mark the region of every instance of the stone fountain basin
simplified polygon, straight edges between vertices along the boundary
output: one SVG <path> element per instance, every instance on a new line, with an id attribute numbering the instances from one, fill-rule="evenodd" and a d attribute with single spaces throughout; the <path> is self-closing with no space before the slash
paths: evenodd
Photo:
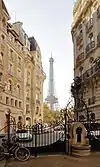
<path id="1" fill-rule="evenodd" d="M 79 150 L 90 150 L 91 148 L 91 146 L 87 144 L 85 145 L 79 144 L 75 144 L 77 145 L 72 145 L 72 149 Z"/>

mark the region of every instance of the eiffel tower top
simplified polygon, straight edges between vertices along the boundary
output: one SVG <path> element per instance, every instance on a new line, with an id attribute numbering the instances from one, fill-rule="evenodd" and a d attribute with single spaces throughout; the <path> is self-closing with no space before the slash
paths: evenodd
<path id="1" fill-rule="evenodd" d="M 52 56 L 52 52 L 51 54 L 51 58 L 50 56 L 49 62 L 53 63 L 54 62 L 54 58 Z"/>

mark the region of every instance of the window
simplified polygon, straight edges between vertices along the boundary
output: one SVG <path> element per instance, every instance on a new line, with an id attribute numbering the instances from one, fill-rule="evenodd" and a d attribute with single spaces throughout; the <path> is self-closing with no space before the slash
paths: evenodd
<path id="1" fill-rule="evenodd" d="M 6 21 L 5 18 L 3 18 L 2 23 L 3 27 L 7 26 L 6 25 Z"/>
<path id="2" fill-rule="evenodd" d="M 26 107 L 26 111 L 29 111 L 29 105 L 27 103 Z"/>
<path id="3" fill-rule="evenodd" d="M 20 95 L 20 85 L 17 85 L 17 94 Z"/>
<path id="4" fill-rule="evenodd" d="M 21 109 L 21 102 L 19 102 L 19 106 Z"/>
<path id="5" fill-rule="evenodd" d="M 1 52 L 0 55 L 0 62 L 3 62 L 3 52 Z"/>
<path id="6" fill-rule="evenodd" d="M 36 110 L 36 114 L 40 113 L 39 112 L 39 107 L 37 105 Z"/>
<path id="7" fill-rule="evenodd" d="M 21 66 L 21 59 L 22 58 L 18 57 L 18 65 Z"/>
<path id="8" fill-rule="evenodd" d="M 4 40 L 5 38 L 3 34 L 1 36 L 1 43 L 4 44 Z"/>
<path id="9" fill-rule="evenodd" d="M 19 68 L 17 71 L 17 77 L 20 78 L 21 78 L 21 70 Z"/>
<path id="10" fill-rule="evenodd" d="M 36 100 L 39 100 L 39 93 L 36 93 Z"/>
<path id="11" fill-rule="evenodd" d="M 13 66 L 10 62 L 9 65 L 8 70 L 10 74 L 13 74 Z"/>
<path id="12" fill-rule="evenodd" d="M 0 102 L 2 100 L 2 96 L 0 96 Z"/>
<path id="13" fill-rule="evenodd" d="M 12 98 L 11 100 L 11 104 L 13 107 L 14 103 L 14 100 Z"/>
<path id="14" fill-rule="evenodd" d="M 10 49 L 10 57 L 12 61 L 13 59 L 13 50 Z"/>
<path id="15" fill-rule="evenodd" d="M 9 104 L 9 97 L 6 97 L 6 104 Z"/>
<path id="16" fill-rule="evenodd" d="M 15 105 L 17 108 L 18 103 L 17 99 L 16 101 L 15 99 Z"/>
<path id="17" fill-rule="evenodd" d="M 12 81 L 10 79 L 8 82 L 8 91 L 11 91 L 12 93 Z"/>
<path id="18" fill-rule="evenodd" d="M 2 72 L 0 72 L 0 81 L 2 81 L 2 76 L 3 76 Z"/>
<path id="19" fill-rule="evenodd" d="M 29 97 L 29 90 L 27 90 L 27 97 Z"/>
<path id="20" fill-rule="evenodd" d="M 30 72 L 28 70 L 27 73 L 27 79 L 30 75 Z"/>

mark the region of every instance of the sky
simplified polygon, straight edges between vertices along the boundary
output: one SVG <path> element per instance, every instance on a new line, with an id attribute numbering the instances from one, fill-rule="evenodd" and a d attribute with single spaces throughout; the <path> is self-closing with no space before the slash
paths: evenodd
<path id="1" fill-rule="evenodd" d="M 44 83 L 44 100 L 46 97 L 48 92 L 49 70 L 49 59 L 51 55 L 51 51 L 52 52 L 52 56 L 54 59 L 54 72 L 55 90 L 55 94 L 58 98 L 60 107 L 65 107 L 67 104 L 68 100 L 71 95 L 70 94 L 70 88 L 71 84 L 73 81 L 73 47 L 71 35 L 72 13 L 73 6 L 74 4 L 74 0 L 4 0 L 11 17 L 11 23 L 16 22 L 14 21 L 19 21 L 23 22 L 23 28 L 26 32 L 29 37 L 34 36 L 38 43 L 40 47 L 42 55 L 42 59 L 44 71 L 46 74 L 46 80 Z"/>

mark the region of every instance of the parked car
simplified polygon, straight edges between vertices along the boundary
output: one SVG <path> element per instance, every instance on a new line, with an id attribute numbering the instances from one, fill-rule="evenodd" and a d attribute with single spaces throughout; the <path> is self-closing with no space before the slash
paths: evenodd
<path id="1" fill-rule="evenodd" d="M 90 135 L 91 137 L 95 136 L 93 137 L 98 138 L 100 139 L 100 123 L 84 123 L 84 125 L 87 131 L 87 135 Z"/>
<path id="2" fill-rule="evenodd" d="M 18 130 L 14 136 L 13 135 L 12 140 L 21 141 L 32 141 L 33 138 L 31 133 L 29 132 L 31 131 L 25 130 Z"/>

